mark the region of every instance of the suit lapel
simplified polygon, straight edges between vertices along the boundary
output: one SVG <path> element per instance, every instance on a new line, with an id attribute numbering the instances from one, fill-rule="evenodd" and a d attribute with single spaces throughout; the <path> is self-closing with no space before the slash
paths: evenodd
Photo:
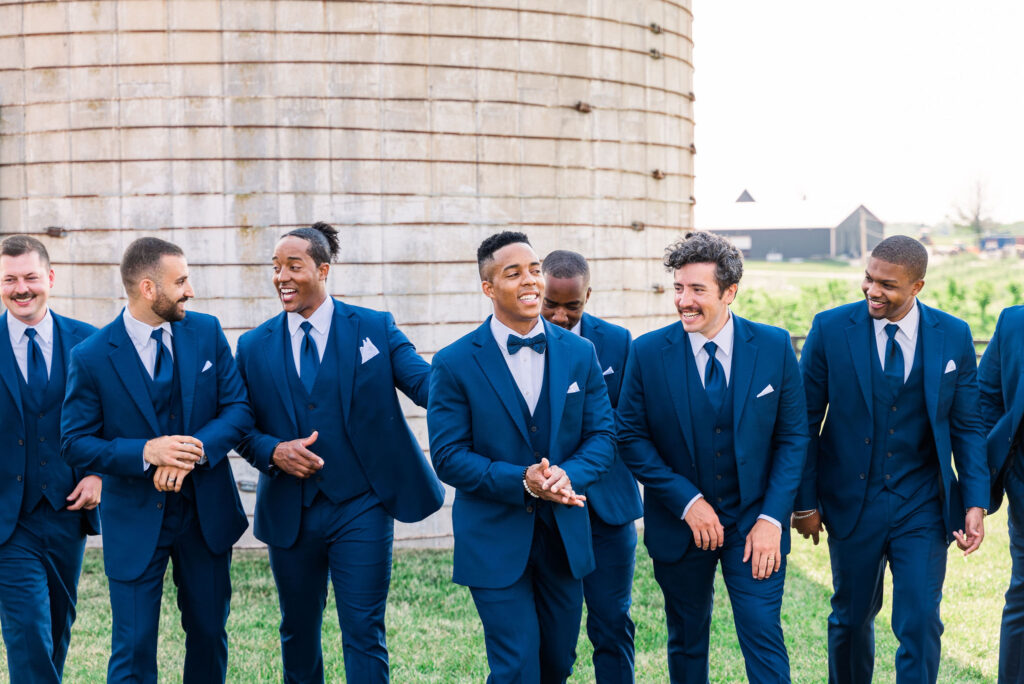
<path id="1" fill-rule="evenodd" d="M 528 446 L 530 442 L 524 418 L 515 397 L 516 388 L 510 372 L 490 329 L 490 317 L 475 332 L 473 342 L 477 348 L 474 353 L 474 357 L 491 386 L 521 434 Z"/>
<path id="2" fill-rule="evenodd" d="M 929 309 L 917 301 L 920 312 L 919 335 L 922 335 L 922 345 L 925 400 L 928 414 L 933 426 L 936 421 L 939 389 L 942 377 L 945 371 L 943 361 L 946 355 L 944 351 L 944 333 L 938 326 L 938 322 Z"/>
<path id="3" fill-rule="evenodd" d="M 161 435 L 163 431 L 155 413 L 150 395 L 143 377 L 144 370 L 135 347 L 126 331 L 122 312 L 111 326 L 109 336 L 109 342 L 113 347 L 109 355 L 113 366 L 131 398 L 142 413 L 154 434 Z"/>
<path id="4" fill-rule="evenodd" d="M 286 352 L 285 345 L 289 342 L 286 318 L 286 314 L 282 312 L 274 320 L 268 328 L 261 345 L 274 387 L 278 392 L 293 427 L 298 430 L 297 419 L 291 393 L 285 364 L 289 356 Z"/>
<path id="5" fill-rule="evenodd" d="M 745 408 L 748 404 L 748 396 L 755 366 L 758 349 L 753 343 L 753 335 L 751 330 L 744 320 L 732 314 L 734 323 L 733 357 L 730 379 L 733 385 L 734 419 L 733 424 L 736 434 L 740 434 L 738 427 Z"/>
<path id="6" fill-rule="evenodd" d="M 548 391 L 551 414 L 551 430 L 550 437 L 552 444 L 556 442 L 569 385 L 569 378 L 570 360 L 564 346 L 557 341 L 558 330 L 553 334 L 553 326 L 544 320 L 544 325 L 547 341 L 547 376 L 546 381 L 551 382 Z M 586 388 L 580 388 L 581 392 Z"/>
<path id="7" fill-rule="evenodd" d="M 592 342 L 594 344 L 599 361 L 599 363 L 603 363 L 604 339 L 604 333 L 596 323 L 596 319 L 588 314 L 583 314 L 581 326 L 581 335 Z M 602 368 L 602 372 L 606 369 Z"/>
<path id="8" fill-rule="evenodd" d="M 666 337 L 668 344 L 662 350 L 665 383 L 668 387 L 679 425 L 692 463 L 694 462 L 693 425 L 687 393 L 689 384 L 689 376 L 692 352 L 687 335 L 683 332 L 682 323 L 673 326 Z"/>
<path id="9" fill-rule="evenodd" d="M 851 325 L 846 328 L 847 338 L 851 355 L 851 360 L 855 373 L 869 416 L 873 416 L 873 406 L 871 382 L 870 353 L 878 353 L 869 346 L 873 338 L 869 325 L 866 301 L 855 309 L 855 311 L 851 316 Z"/>
<path id="10" fill-rule="evenodd" d="M 328 343 L 334 346 L 339 369 L 339 380 L 345 420 L 350 414 L 352 397 L 355 385 L 354 378 L 357 357 L 360 356 L 359 347 L 359 322 L 357 318 L 349 313 L 346 306 L 342 303 L 332 299 L 335 309 L 332 321 L 332 328 L 329 334 Z"/>
<path id="11" fill-rule="evenodd" d="M 181 393 L 183 414 L 183 424 L 186 431 L 191 432 L 190 419 L 194 402 L 195 389 L 198 373 L 196 353 L 198 347 L 195 332 L 186 313 L 186 318 L 179 322 L 172 323 L 172 342 L 174 347 L 175 363 L 178 372 Z"/>
<path id="12" fill-rule="evenodd" d="M 69 365 L 71 351 L 77 344 L 86 338 L 73 332 L 68 324 L 67 319 L 50 311 L 53 318 L 55 327 L 58 328 L 58 335 L 65 365 Z"/>
<path id="13" fill-rule="evenodd" d="M 23 420 L 24 419 L 19 382 L 16 374 L 20 373 L 10 340 L 10 335 L 8 327 L 8 313 L 5 312 L 0 318 L 0 377 L 10 393 L 12 400 Z"/>

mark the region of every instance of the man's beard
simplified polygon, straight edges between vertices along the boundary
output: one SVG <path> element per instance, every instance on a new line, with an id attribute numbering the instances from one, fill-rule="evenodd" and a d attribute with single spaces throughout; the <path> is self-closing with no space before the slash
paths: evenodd
<path id="1" fill-rule="evenodd" d="M 173 300 L 165 295 L 163 292 L 158 292 L 157 298 L 154 303 L 152 308 L 153 312 L 168 322 L 175 322 L 184 319 L 184 311 L 179 311 L 178 304 L 188 300 L 186 298 L 179 300 Z"/>

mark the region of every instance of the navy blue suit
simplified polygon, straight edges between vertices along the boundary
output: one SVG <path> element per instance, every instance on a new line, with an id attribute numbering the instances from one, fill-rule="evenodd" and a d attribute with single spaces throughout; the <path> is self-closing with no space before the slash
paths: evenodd
<path id="1" fill-rule="evenodd" d="M 731 374 L 726 400 L 716 413 L 704 392 L 688 336 L 679 322 L 638 338 L 633 344 L 618 405 L 620 456 L 644 487 L 645 542 L 655 565 L 655 575 L 665 595 L 669 637 L 669 669 L 672 682 L 708 681 L 708 650 L 714 574 L 720 560 L 734 610 L 736 626 L 750 681 L 789 681 L 789 666 L 782 635 L 780 613 L 786 563 L 767 580 L 753 580 L 750 564 L 741 562 L 746 537 L 762 513 L 782 523 L 781 552 L 787 554 L 791 545 L 786 527 L 801 474 L 807 441 L 804 399 L 795 355 L 787 331 L 741 319 L 733 314 L 734 332 Z M 692 530 L 682 518 L 685 509 L 698 493 L 714 508 L 726 531 L 724 546 L 714 551 L 694 547 Z"/>
<path id="2" fill-rule="evenodd" d="M 457 489 L 452 515 L 455 539 L 453 581 L 470 587 L 483 623 L 492 682 L 562 682 L 571 674 L 582 608 L 582 578 L 595 568 L 588 511 L 530 498 L 523 486 L 524 470 L 544 458 L 564 469 L 577 493 L 587 493 L 614 460 L 614 417 L 592 343 L 544 321 L 547 344 L 544 390 L 531 416 L 494 338 L 489 321 L 436 354 L 433 360 L 428 418 L 432 458 L 440 479 Z"/>
<path id="3" fill-rule="evenodd" d="M 229 575 L 231 548 L 248 525 L 226 454 L 251 427 L 252 419 L 244 387 L 218 320 L 211 316 L 190 311 L 181 321 L 172 323 L 175 385 L 170 407 L 159 411 L 150 396 L 149 379 L 121 316 L 72 351 L 62 419 L 62 456 L 68 464 L 104 475 L 102 513 L 105 570 L 109 579 L 113 620 L 113 650 L 108 668 L 108 681 L 156 682 L 156 652 L 160 598 L 168 558 L 174 559 L 174 575 L 186 638 L 184 682 L 222 682 L 226 673 L 227 639 L 225 629 L 231 592 Z M 143 447 L 148 440 L 167 434 L 189 434 L 201 440 L 207 461 L 189 474 L 180 493 L 157 492 L 152 481 L 154 466 L 144 470 Z"/>
<path id="4" fill-rule="evenodd" d="M 941 631 L 939 604 L 951 531 L 963 528 L 966 507 L 988 508 L 989 496 L 978 396 L 975 354 L 969 326 L 961 320 L 917 302 L 920 314 L 913 365 L 903 385 L 893 388 L 887 385 L 879 357 L 874 326 L 863 301 L 817 314 L 803 349 L 801 358 L 811 438 L 804 477 L 796 502 L 796 510 L 819 509 L 828 531 L 835 592 L 829 622 L 829 669 L 832 682 L 865 682 L 871 680 L 874 656 L 873 620 L 881 606 L 885 562 L 891 566 L 894 586 L 893 629 L 901 644 L 896 657 L 897 680 L 901 682 L 934 682 L 937 675 Z M 951 451 L 957 466 L 953 473 Z"/>
<path id="5" fill-rule="evenodd" d="M 8 312 L 0 316 L 0 380 L 6 390 L 0 390 L 0 577 L 0 614 L 11 682 L 60 682 L 75 614 L 75 604 L 86 535 L 100 533 L 99 510 L 67 511 L 65 498 L 87 473 L 67 466 L 59 457 L 61 403 L 64 395 L 67 364 L 72 348 L 95 332 L 94 326 L 52 313 L 54 341 L 49 382 L 41 406 L 28 395 L 26 383 L 14 355 L 8 329 Z"/>
<path id="6" fill-rule="evenodd" d="M 255 427 L 240 444 L 238 452 L 260 471 L 255 517 L 255 536 L 268 544 L 282 611 L 281 636 L 286 682 L 324 681 L 320 634 L 329 571 L 334 584 L 343 639 L 346 674 L 349 681 L 372 682 L 388 680 L 388 659 L 384 630 L 384 613 L 390 577 L 393 521 L 416 522 L 441 508 L 444 492 L 403 416 L 395 389 L 399 389 L 421 406 L 426 406 L 430 368 L 388 314 L 331 300 L 322 305 L 334 307 L 327 344 L 312 392 L 306 394 L 295 369 L 285 312 L 239 338 L 238 365 L 249 390 L 256 419 Z M 308 436 L 315 428 L 319 440 L 308 447 L 325 461 L 318 474 L 304 480 L 282 472 L 272 464 L 273 449 L 281 442 Z"/>
<path id="7" fill-rule="evenodd" d="M 1005 492 L 1007 497 L 1012 571 L 1003 614 L 1000 638 L 999 682 L 1024 682 L 1024 463 L 1020 428 L 1024 415 L 1024 334 L 1024 307 L 1018 306 L 1004 309 L 978 368 L 982 418 L 987 434 L 987 457 L 992 484 L 990 513 L 998 508 Z"/>
<path id="8" fill-rule="evenodd" d="M 608 472 L 587 491 L 596 565 L 596 569 L 584 578 L 584 595 L 588 611 L 587 632 L 594 648 L 593 659 L 596 680 L 601 684 L 616 682 L 632 682 L 634 678 L 634 624 L 629 615 L 637 538 L 634 521 L 643 515 L 643 506 L 635 480 L 617 454 Z M 594 344 L 612 408 L 616 408 L 632 337 L 628 330 L 585 313 L 581 320 L 581 335 Z"/>

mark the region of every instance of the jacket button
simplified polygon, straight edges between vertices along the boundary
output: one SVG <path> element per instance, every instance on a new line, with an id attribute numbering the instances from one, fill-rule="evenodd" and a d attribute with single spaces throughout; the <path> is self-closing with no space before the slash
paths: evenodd
<path id="1" fill-rule="evenodd" d="M 890 435 L 894 434 L 894 429 L 892 428 L 890 428 L 888 432 L 889 432 Z"/>
<path id="2" fill-rule="evenodd" d="M 46 438 L 44 437 L 40 437 L 39 440 L 41 443 L 46 441 Z"/>
<path id="3" fill-rule="evenodd" d="M 542 455 L 539 451 L 535 451 L 533 455 L 535 459 L 539 461 L 542 457 Z"/>
<path id="4" fill-rule="evenodd" d="M 157 509 L 163 509 L 163 505 L 164 506 L 162 502 L 158 502 L 156 505 Z"/>
<path id="5" fill-rule="evenodd" d="M 859 476 L 859 478 L 863 480 L 867 478 L 866 477 L 865 473 L 860 473 Z"/>
<path id="6" fill-rule="evenodd" d="M 45 417 L 45 413 L 41 413 L 37 416 L 41 419 L 43 419 Z"/>
<path id="7" fill-rule="evenodd" d="M 720 434 L 722 430 L 720 427 L 716 427 L 715 432 L 716 434 Z"/>
<path id="8" fill-rule="evenodd" d="M 531 505 L 530 505 L 526 507 L 526 511 L 529 513 L 533 513 L 534 509 L 535 508 Z"/>
<path id="9" fill-rule="evenodd" d="M 716 476 L 716 480 L 720 480 L 722 479 L 722 475 L 721 474 L 717 474 Z"/>
<path id="10" fill-rule="evenodd" d="M 40 460 L 40 466 L 45 466 L 47 465 L 47 461 L 46 460 L 42 460 L 41 462 Z"/>
<path id="11" fill-rule="evenodd" d="M 533 425 L 531 426 L 530 427 L 530 432 L 532 433 L 536 433 L 538 430 L 537 426 Z"/>
<path id="12" fill-rule="evenodd" d="M 41 486 L 42 491 L 47 489 L 47 485 L 48 484 L 44 483 Z"/>
<path id="13" fill-rule="evenodd" d="M 311 403 L 307 405 L 307 409 L 312 410 L 316 409 L 316 405 L 312 403 Z"/>
<path id="14" fill-rule="evenodd" d="M 19 439 L 18 441 L 18 445 L 21 446 L 25 445 L 24 444 L 24 440 L 23 439 Z"/>
<path id="15" fill-rule="evenodd" d="M 174 413 L 171 413 L 169 417 L 170 417 L 171 420 L 175 420 L 175 418 L 176 418 Z"/>
<path id="16" fill-rule="evenodd" d="M 721 452 L 716 452 L 715 455 L 716 459 L 717 458 L 721 457 Z"/>
<path id="17" fill-rule="evenodd" d="M 22 475 L 18 475 L 16 478 L 18 482 L 21 482 L 23 480 L 23 476 Z"/>
<path id="18" fill-rule="evenodd" d="M 897 407 L 896 406 L 892 406 L 890 410 L 894 412 L 897 411 Z"/>
<path id="19" fill-rule="evenodd" d="M 886 474 L 885 477 L 886 480 L 891 480 L 891 474 Z"/>
<path id="20" fill-rule="evenodd" d="M 891 458 L 892 456 L 892 452 L 887 452 L 886 456 L 887 458 Z"/>
<path id="21" fill-rule="evenodd" d="M 870 444 L 870 438 L 865 438 L 865 444 Z"/>

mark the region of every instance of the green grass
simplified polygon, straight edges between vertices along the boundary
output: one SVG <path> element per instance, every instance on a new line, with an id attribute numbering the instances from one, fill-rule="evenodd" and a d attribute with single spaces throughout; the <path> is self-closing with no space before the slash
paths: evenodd
<path id="1" fill-rule="evenodd" d="M 487 676 L 482 630 L 467 589 L 450 583 L 451 555 L 446 551 L 399 551 L 395 553 L 393 580 L 387 618 L 392 677 L 395 682 L 448 682 L 481 681 Z M 995 682 L 1002 597 L 1010 572 L 1005 515 L 1001 512 L 987 519 L 987 538 L 980 551 L 966 561 L 951 548 L 942 610 L 945 628 L 939 682 Z M 264 551 L 236 552 L 232 570 L 234 594 L 228 628 L 230 643 L 228 682 L 272 682 L 281 680 L 276 594 Z M 831 581 L 825 542 L 817 547 L 797 536 L 790 558 L 782 618 L 795 683 L 826 682 L 826 627 Z M 81 584 L 78 619 L 74 629 L 65 682 L 102 682 L 110 646 L 110 612 L 100 553 L 91 549 L 86 556 Z M 637 682 L 668 682 L 665 657 L 666 635 L 661 593 L 653 578 L 650 559 L 640 545 L 635 579 L 633 616 L 637 624 Z M 712 627 L 711 679 L 715 682 L 743 682 L 745 676 L 726 591 L 719 577 L 716 582 L 715 612 Z M 173 586 L 168 571 L 161 619 L 160 682 L 179 682 L 185 647 Z M 896 644 L 889 627 L 892 586 L 887 577 L 886 600 L 877 622 L 876 682 L 895 681 L 893 662 Z M 332 595 L 325 615 L 323 638 L 327 682 L 344 682 L 340 635 Z M 590 646 L 581 627 L 575 682 L 593 682 Z M 0 666 L 6 675 L 6 655 L 0 650 Z"/>

